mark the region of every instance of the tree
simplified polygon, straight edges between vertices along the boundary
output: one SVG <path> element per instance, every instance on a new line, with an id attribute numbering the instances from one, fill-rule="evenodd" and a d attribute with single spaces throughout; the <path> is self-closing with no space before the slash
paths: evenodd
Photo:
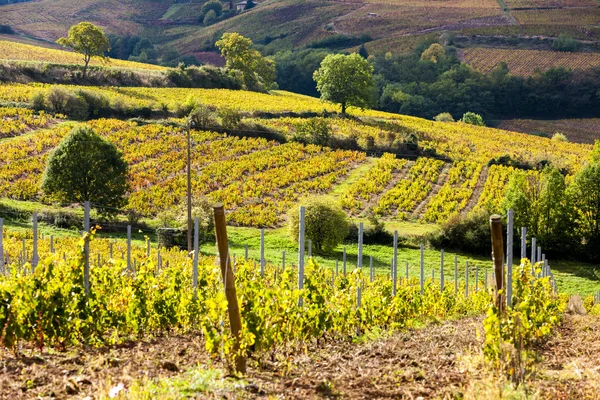
<path id="1" fill-rule="evenodd" d="M 247 0 L 246 6 L 245 6 L 244 10 L 249 10 L 255 7 L 256 5 L 254 1 L 252 0 Z"/>
<path id="2" fill-rule="evenodd" d="M 557 51 L 569 52 L 573 52 L 577 50 L 579 46 L 579 42 L 576 40 L 565 34 L 560 34 L 552 43 L 552 48 Z"/>
<path id="3" fill-rule="evenodd" d="M 421 61 L 429 61 L 435 63 L 444 59 L 446 55 L 444 48 L 438 43 L 434 43 L 426 50 L 421 54 Z"/>
<path id="4" fill-rule="evenodd" d="M 203 24 L 206 26 L 212 25 L 216 20 L 217 19 L 217 15 L 215 11 L 211 9 L 205 15 L 203 20 Z"/>
<path id="5" fill-rule="evenodd" d="M 438 114 L 434 118 L 434 120 L 440 122 L 455 122 L 454 119 L 450 113 L 446 112 Z"/>
<path id="6" fill-rule="evenodd" d="M 363 42 L 360 47 L 358 53 L 362 58 L 367 59 L 368 59 L 369 55 L 369 54 Z"/>
<path id="7" fill-rule="evenodd" d="M 317 88 L 321 95 L 321 100 L 328 101 L 341 104 L 341 113 L 345 115 L 347 106 L 367 107 L 371 104 L 374 84 L 373 75 L 373 66 L 366 60 L 359 55 L 355 53 L 350 55 L 336 54 L 330 54 L 322 61 L 319 69 L 314 73 L 313 78 L 317 84 Z"/>
<path id="8" fill-rule="evenodd" d="M 100 28 L 89 22 L 82 22 L 71 27 L 68 32 L 68 37 L 58 38 L 57 43 L 64 47 L 70 48 L 84 56 L 84 62 L 83 77 L 85 78 L 89 63 L 92 57 L 98 57 L 106 60 L 105 53 L 110 50 L 110 46 L 109 41 Z"/>
<path id="9" fill-rule="evenodd" d="M 465 114 L 464 112 L 462 119 L 460 120 L 464 123 L 479 126 L 485 126 L 485 124 L 481 115 L 471 112 L 466 112 Z"/>
<path id="10" fill-rule="evenodd" d="M 587 254 L 591 261 L 598 261 L 600 258 L 600 252 L 597 250 L 600 245 L 600 162 L 593 162 L 580 171 L 575 177 L 569 188 L 569 198 L 576 211 L 576 224 L 579 236 L 581 237 L 587 250 Z"/>
<path id="11" fill-rule="evenodd" d="M 322 253 L 331 251 L 344 240 L 349 233 L 349 224 L 346 218 L 346 214 L 339 208 L 326 203 L 315 201 L 311 201 L 306 205 L 305 218 L 305 232 L 306 238 L 311 240 L 315 253 Z M 289 217 L 289 223 L 290 235 L 297 243 L 298 239 L 299 225 L 299 208 L 293 208 Z"/>
<path id="12" fill-rule="evenodd" d="M 104 207 L 121 207 L 126 203 L 125 194 L 128 189 L 127 178 L 128 165 L 124 160 L 122 154 L 113 144 L 106 141 L 90 128 L 83 126 L 77 126 L 69 134 L 50 155 L 42 181 L 42 189 L 46 195 L 53 197 L 62 202 L 73 202 L 82 203 L 89 200 L 100 207 L 101 212 L 106 213 Z"/>
<path id="13" fill-rule="evenodd" d="M 215 12 L 216 17 L 220 16 L 222 13 L 223 8 L 222 3 L 218 0 L 210 0 L 202 6 L 202 15 L 205 17 L 211 10 Z"/>
<path id="14" fill-rule="evenodd" d="M 258 90 L 263 88 L 267 90 L 271 89 L 275 85 L 276 69 L 274 61 L 264 57 L 254 48 L 251 40 L 237 33 L 225 33 L 216 44 L 226 61 L 226 68 L 241 71 L 246 88 L 250 90 Z"/>

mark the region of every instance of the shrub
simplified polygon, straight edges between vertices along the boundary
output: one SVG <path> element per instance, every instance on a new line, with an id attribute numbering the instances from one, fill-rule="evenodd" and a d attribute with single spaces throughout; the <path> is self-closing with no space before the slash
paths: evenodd
<path id="1" fill-rule="evenodd" d="M 77 91 L 77 96 L 85 101 L 87 105 L 88 109 L 88 117 L 93 117 L 110 116 L 112 110 L 110 108 L 110 102 L 105 96 L 99 93 L 81 89 Z"/>
<path id="2" fill-rule="evenodd" d="M 342 243 L 349 233 L 349 224 L 346 218 L 346 214 L 339 208 L 326 203 L 313 200 L 306 205 L 305 218 L 305 234 L 306 240 L 311 240 L 315 253 L 323 253 L 331 251 L 338 245 Z M 288 218 L 289 222 L 289 232 L 292 239 L 298 242 L 299 222 L 299 208 L 293 208 Z"/>
<path id="3" fill-rule="evenodd" d="M 233 130 L 238 129 L 242 119 L 241 113 L 234 109 L 228 108 L 222 108 L 218 110 L 218 115 L 221 120 L 221 124 L 223 128 Z"/>
<path id="4" fill-rule="evenodd" d="M 214 10 L 209 10 L 207 14 L 206 13 L 203 19 L 203 24 L 206 26 L 212 25 L 217 19 L 217 15 Z"/>
<path id="5" fill-rule="evenodd" d="M 295 132 L 293 140 L 299 142 L 306 144 L 314 144 L 324 146 L 328 145 L 332 135 L 332 130 L 329 122 L 326 118 L 318 117 L 308 119 L 305 121 L 300 122 L 295 125 Z"/>
<path id="6" fill-rule="evenodd" d="M 484 255 L 490 254 L 490 241 L 489 214 L 483 210 L 471 213 L 465 217 L 458 215 L 450 219 L 442 226 L 441 231 L 428 236 L 429 241 L 433 247 L 440 249 L 451 249 Z"/>
<path id="7" fill-rule="evenodd" d="M 68 116 L 71 118 L 79 120 L 84 120 L 88 118 L 89 114 L 88 105 L 84 98 L 80 97 L 61 88 L 53 88 L 47 98 L 53 112 L 63 114 Z"/>
<path id="8" fill-rule="evenodd" d="M 217 122 L 214 111 L 205 105 L 200 104 L 194 108 L 190 114 L 189 117 L 193 127 L 196 129 L 207 129 L 218 125 Z"/>
<path id="9" fill-rule="evenodd" d="M 215 19 L 222 14 L 223 9 L 222 4 L 219 0 L 211 0 L 207 2 L 202 6 L 202 15 L 204 15 L 204 19 L 206 19 L 206 16 L 212 11 L 214 14 Z"/>
<path id="10" fill-rule="evenodd" d="M 560 34 L 552 43 L 552 48 L 557 51 L 569 52 L 573 52 L 577 50 L 579 46 L 579 42 L 576 40 L 565 34 Z"/>
<path id="11" fill-rule="evenodd" d="M 485 126 L 485 124 L 481 115 L 471 112 L 466 112 L 465 114 L 464 112 L 462 119 L 460 120 L 464 123 L 479 126 Z"/>
<path id="12" fill-rule="evenodd" d="M 31 100 L 32 102 L 32 108 L 36 111 L 40 111 L 44 110 L 46 106 L 45 103 L 45 97 L 43 93 L 39 92 L 38 92 L 33 95 Z"/>
<path id="13" fill-rule="evenodd" d="M 0 34 L 13 34 L 15 33 L 11 26 L 7 25 L 0 25 Z"/>
<path id="14" fill-rule="evenodd" d="M 434 117 L 434 120 L 440 122 L 455 122 L 455 121 L 451 114 L 447 112 L 443 112 L 445 113 L 441 113 Z"/>
<path id="15" fill-rule="evenodd" d="M 564 134 L 557 132 L 552 136 L 552 141 L 563 142 L 568 142 L 568 141 L 567 137 Z"/>

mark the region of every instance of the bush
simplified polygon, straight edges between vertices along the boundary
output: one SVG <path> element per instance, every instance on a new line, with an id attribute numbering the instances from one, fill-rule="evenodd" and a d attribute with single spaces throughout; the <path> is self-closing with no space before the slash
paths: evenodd
<path id="1" fill-rule="evenodd" d="M 223 9 L 222 4 L 219 0 L 211 0 L 207 2 L 202 6 L 202 14 L 206 20 L 206 16 L 212 11 L 214 14 L 215 19 L 222 14 Z"/>
<path id="2" fill-rule="evenodd" d="M 447 112 L 443 112 L 445 113 L 441 113 L 434 117 L 434 120 L 440 122 L 455 122 L 455 121 L 451 114 Z"/>
<path id="3" fill-rule="evenodd" d="M 464 123 L 479 126 L 485 126 L 485 124 L 481 115 L 471 112 L 466 112 L 465 114 L 464 112 L 462 119 L 460 120 Z"/>
<path id="4" fill-rule="evenodd" d="M 108 99 L 100 93 L 99 93 L 81 89 L 77 91 L 77 96 L 85 101 L 87 105 L 88 111 L 88 117 L 94 117 L 94 118 L 110 116 L 111 112 L 110 103 Z"/>
<path id="5" fill-rule="evenodd" d="M 488 255 L 491 249 L 490 240 L 489 213 L 482 211 L 469 214 L 465 217 L 459 215 L 452 218 L 443 225 L 440 232 L 429 235 L 428 239 L 432 246 L 438 249 L 450 249 L 457 250 L 484 255 Z"/>
<path id="6" fill-rule="evenodd" d="M 568 141 L 567 137 L 564 134 L 557 132 L 552 136 L 552 141 L 563 142 L 568 142 Z"/>
<path id="7" fill-rule="evenodd" d="M 189 116 L 193 128 L 198 129 L 205 130 L 209 128 L 217 126 L 217 122 L 214 111 L 209 108 L 208 106 L 200 104 L 193 109 Z"/>
<path id="8" fill-rule="evenodd" d="M 53 88 L 48 96 L 48 101 L 53 112 L 63 114 L 73 119 L 82 120 L 86 120 L 89 115 L 88 105 L 84 98 L 80 97 L 61 88 Z"/>
<path id="9" fill-rule="evenodd" d="M 7 25 L 0 25 L 0 34 L 13 34 L 15 33 L 11 26 Z"/>
<path id="10" fill-rule="evenodd" d="M 43 93 L 39 92 L 38 92 L 33 95 L 31 100 L 32 104 L 32 108 L 36 111 L 40 111 L 45 110 L 46 105 L 45 104 L 45 97 Z"/>
<path id="11" fill-rule="evenodd" d="M 228 108 L 222 108 L 218 110 L 218 115 L 221 120 L 221 126 L 226 129 L 234 130 L 238 129 L 242 119 L 241 113 L 234 109 Z"/>
<path id="12" fill-rule="evenodd" d="M 552 48 L 557 51 L 569 52 L 573 52 L 577 50 L 579 46 L 579 42 L 576 40 L 565 34 L 561 34 L 552 42 Z"/>
<path id="13" fill-rule="evenodd" d="M 306 144 L 314 144 L 322 146 L 327 146 L 329 143 L 332 136 L 332 130 L 329 122 L 326 118 L 319 117 L 307 119 L 306 121 L 299 122 L 295 126 L 295 133 L 293 139 L 295 141 Z"/>
<path id="14" fill-rule="evenodd" d="M 305 234 L 306 240 L 311 240 L 315 253 L 325 253 L 331 251 L 347 237 L 349 232 L 349 224 L 346 218 L 346 214 L 338 207 L 335 207 L 329 204 L 313 200 L 306 205 L 305 220 Z M 293 208 L 290 215 L 288 216 L 290 237 L 297 243 L 298 239 L 299 225 L 299 208 Z"/>
<path id="15" fill-rule="evenodd" d="M 212 25 L 217 19 L 217 15 L 214 10 L 209 10 L 207 14 L 206 13 L 203 19 L 203 24 L 206 26 Z"/>

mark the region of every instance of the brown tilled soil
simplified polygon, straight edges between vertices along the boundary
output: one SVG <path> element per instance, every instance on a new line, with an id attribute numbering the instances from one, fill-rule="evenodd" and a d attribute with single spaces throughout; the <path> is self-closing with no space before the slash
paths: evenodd
<path id="1" fill-rule="evenodd" d="M 383 399 L 392 398 L 415 399 L 439 398 L 446 399 L 462 397 L 471 380 L 479 379 L 478 372 L 466 372 L 460 359 L 463 354 L 479 354 L 483 333 L 481 318 L 470 318 L 435 324 L 363 343 L 328 343 L 317 346 L 279 363 L 263 360 L 251 360 L 246 388 L 232 394 L 215 396 L 233 398 L 276 398 L 297 399 L 314 398 Z M 16 356 L 6 351 L 0 353 L 0 399 L 38 398 L 97 398 L 121 381 L 126 388 L 135 380 L 176 376 L 196 365 L 225 369 L 224 365 L 210 360 L 204 349 L 202 340 L 193 336 L 170 336 L 146 342 L 138 342 L 102 349 L 79 349 L 67 353 L 25 350 Z M 533 398 L 548 399 L 600 399 L 600 318 L 587 316 L 581 317 L 567 316 L 563 325 L 546 344 L 537 349 L 540 356 L 535 373 L 528 382 Z"/>

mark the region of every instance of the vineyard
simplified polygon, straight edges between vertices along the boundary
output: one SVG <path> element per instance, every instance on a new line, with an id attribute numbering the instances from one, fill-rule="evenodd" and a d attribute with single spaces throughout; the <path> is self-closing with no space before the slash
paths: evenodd
<path id="1" fill-rule="evenodd" d="M 537 135 L 543 135 L 547 137 L 551 137 L 556 133 L 562 133 L 572 142 L 593 144 L 595 141 L 600 139 L 600 120 L 595 118 L 588 118 L 584 119 L 543 120 L 527 120 L 523 119 L 511 120 L 503 120 L 496 126 L 500 129 Z"/>
<path id="2" fill-rule="evenodd" d="M 505 62 L 510 72 L 515 75 L 528 76 L 532 75 L 538 70 L 543 71 L 553 68 L 562 67 L 568 69 L 589 69 L 600 66 L 600 54 L 596 53 L 588 53 L 578 52 L 574 53 L 549 51 L 543 50 L 514 50 L 491 48 L 470 48 L 464 50 L 464 60 L 475 69 L 484 73 L 488 73 L 495 69 L 501 62 Z"/>
<path id="3" fill-rule="evenodd" d="M 70 64 L 81 65 L 83 62 L 83 57 L 76 53 L 13 42 L 4 40 L 0 40 L 0 61 L 26 61 L 59 64 Z M 99 66 L 129 69 L 158 70 L 164 70 L 166 68 L 149 64 L 113 59 L 107 62 L 102 62 L 101 60 L 91 59 L 90 66 Z"/>

